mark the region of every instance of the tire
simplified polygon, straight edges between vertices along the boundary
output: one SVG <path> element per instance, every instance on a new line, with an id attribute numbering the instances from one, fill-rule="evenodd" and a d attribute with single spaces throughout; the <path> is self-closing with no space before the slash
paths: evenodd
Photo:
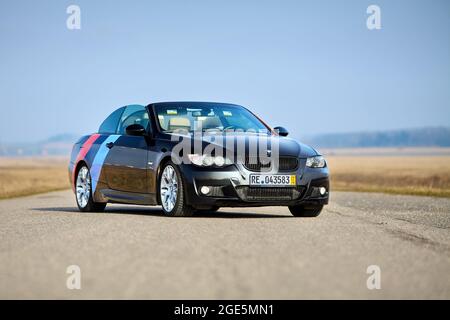
<path id="1" fill-rule="evenodd" d="M 162 166 L 159 181 L 159 195 L 163 211 L 166 216 L 177 217 L 187 217 L 192 216 L 194 209 L 186 204 L 183 180 L 179 169 L 173 162 L 169 161 Z"/>
<path id="2" fill-rule="evenodd" d="M 79 210 L 83 212 L 103 212 L 107 204 L 94 202 L 92 194 L 92 188 L 90 172 L 87 166 L 83 165 L 79 169 L 77 173 L 75 184 L 75 196 L 77 204 Z"/>
<path id="3" fill-rule="evenodd" d="M 312 206 L 298 205 L 296 206 L 290 206 L 288 207 L 292 215 L 296 217 L 317 217 L 321 212 L 323 208 L 323 205 Z"/>
<path id="4" fill-rule="evenodd" d="M 214 206 L 208 209 L 196 209 L 195 211 L 199 213 L 215 212 L 219 210 L 221 208 L 217 206 Z"/>

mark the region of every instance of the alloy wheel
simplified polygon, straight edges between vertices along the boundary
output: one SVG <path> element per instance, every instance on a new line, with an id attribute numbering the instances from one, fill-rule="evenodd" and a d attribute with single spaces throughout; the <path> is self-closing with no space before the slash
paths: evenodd
<path id="1" fill-rule="evenodd" d="M 77 176 L 76 189 L 76 196 L 78 204 L 81 208 L 85 208 L 88 204 L 91 192 L 91 179 L 89 171 L 87 167 L 83 166 L 79 171 Z"/>
<path id="2" fill-rule="evenodd" d="M 161 177 L 160 190 L 161 203 L 165 211 L 171 212 L 175 206 L 177 200 L 178 192 L 178 180 L 177 175 L 174 169 L 171 165 L 167 165 L 164 169 Z"/>

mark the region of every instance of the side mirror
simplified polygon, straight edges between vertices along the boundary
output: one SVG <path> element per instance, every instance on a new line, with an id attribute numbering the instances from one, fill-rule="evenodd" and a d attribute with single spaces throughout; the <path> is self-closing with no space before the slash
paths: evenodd
<path id="1" fill-rule="evenodd" d="M 127 135 L 136 136 L 142 136 L 146 134 L 146 130 L 145 129 L 142 125 L 138 124 L 133 124 L 126 127 L 126 133 Z"/>
<path id="2" fill-rule="evenodd" d="M 284 127 L 278 126 L 279 127 L 275 127 L 274 129 L 279 135 L 283 137 L 288 136 L 289 132 Z"/>

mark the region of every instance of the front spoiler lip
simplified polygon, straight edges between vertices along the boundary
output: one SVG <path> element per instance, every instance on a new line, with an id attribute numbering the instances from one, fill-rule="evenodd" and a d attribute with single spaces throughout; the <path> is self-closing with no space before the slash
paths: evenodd
<path id="1" fill-rule="evenodd" d="M 307 199 L 291 201 L 247 201 L 237 198 L 216 198 L 204 197 L 211 201 L 197 202 L 193 205 L 202 207 L 205 206 L 234 207 L 251 207 L 274 206 L 293 206 L 302 204 L 321 205 L 325 205 L 329 203 L 328 197 L 325 198 Z"/>

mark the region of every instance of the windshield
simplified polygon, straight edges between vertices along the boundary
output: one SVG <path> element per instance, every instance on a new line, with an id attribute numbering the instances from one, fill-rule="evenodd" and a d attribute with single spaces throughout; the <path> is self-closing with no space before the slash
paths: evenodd
<path id="1" fill-rule="evenodd" d="M 175 104 L 168 105 L 156 105 L 155 108 L 160 127 L 165 132 L 173 132 L 177 130 L 184 130 L 189 131 L 200 130 L 205 131 L 209 130 L 230 131 L 246 131 L 262 133 L 269 133 L 268 128 L 260 120 L 247 110 L 241 106 L 223 104 L 199 105 L 191 104 L 193 105 Z"/>

